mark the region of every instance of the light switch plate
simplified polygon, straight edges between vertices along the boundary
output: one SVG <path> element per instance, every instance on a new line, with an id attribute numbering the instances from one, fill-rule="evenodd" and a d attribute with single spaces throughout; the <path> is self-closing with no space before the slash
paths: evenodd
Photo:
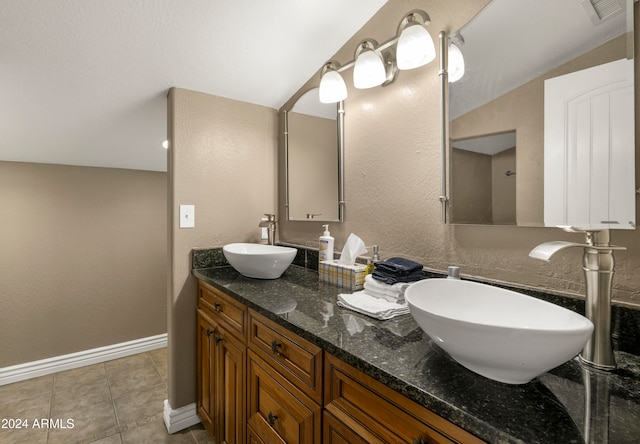
<path id="1" fill-rule="evenodd" d="M 180 214 L 179 221 L 180 219 L 179 226 L 181 228 L 195 228 L 195 205 L 180 205 Z"/>

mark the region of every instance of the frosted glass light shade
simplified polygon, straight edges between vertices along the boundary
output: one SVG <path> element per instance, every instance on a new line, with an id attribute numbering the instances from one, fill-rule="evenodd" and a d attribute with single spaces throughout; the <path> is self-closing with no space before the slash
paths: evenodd
<path id="1" fill-rule="evenodd" d="M 416 23 L 405 28 L 400 34 L 397 45 L 396 60 L 398 69 L 403 70 L 413 69 L 425 65 L 435 59 L 436 54 L 434 42 L 429 33 L 423 25 Z"/>
<path id="2" fill-rule="evenodd" d="M 346 85 L 341 75 L 336 70 L 327 70 L 322 76 L 319 88 L 319 100 L 323 103 L 334 103 L 339 102 L 347 98 L 348 94 Z"/>
<path id="3" fill-rule="evenodd" d="M 462 53 L 460 49 L 454 44 L 450 43 L 448 47 L 448 79 L 450 83 L 456 82 L 461 79 L 464 75 L 465 71 L 465 67 L 464 58 Z"/>
<path id="4" fill-rule="evenodd" d="M 353 78 L 355 87 L 359 89 L 364 89 L 378 86 L 385 82 L 386 78 L 386 71 L 383 59 L 379 54 L 371 50 L 365 50 L 358 55 L 355 62 Z"/>

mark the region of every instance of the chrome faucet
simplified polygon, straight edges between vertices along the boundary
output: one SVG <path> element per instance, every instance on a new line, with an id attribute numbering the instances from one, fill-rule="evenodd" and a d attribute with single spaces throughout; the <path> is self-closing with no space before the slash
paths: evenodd
<path id="1" fill-rule="evenodd" d="M 610 234 L 608 229 L 591 231 L 587 230 L 580 230 L 570 227 L 563 227 L 565 231 L 576 233 L 585 233 L 586 244 L 560 241 L 545 242 L 535 247 L 530 253 L 530 257 L 547 261 L 558 251 L 571 247 L 584 247 L 583 266 L 586 284 L 586 305 L 585 312 L 586 316 L 594 325 L 594 330 L 591 337 L 587 342 L 580 355 L 580 360 L 584 363 L 603 370 L 612 370 L 616 368 L 616 364 L 611 341 L 611 294 L 614 271 L 613 250 L 626 250 L 626 248 L 610 245 Z"/>
<path id="2" fill-rule="evenodd" d="M 275 214 L 271 214 L 265 213 L 264 215 L 267 219 L 260 222 L 258 226 L 261 228 L 267 228 L 268 244 L 270 245 L 274 245 L 275 239 L 275 235 L 276 223 Z"/>

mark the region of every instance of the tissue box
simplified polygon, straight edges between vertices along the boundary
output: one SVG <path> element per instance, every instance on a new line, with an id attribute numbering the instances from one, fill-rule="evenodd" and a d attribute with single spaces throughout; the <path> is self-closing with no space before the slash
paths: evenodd
<path id="1" fill-rule="evenodd" d="M 319 277 L 320 281 L 327 282 L 339 286 L 344 287 L 352 291 L 363 290 L 366 273 L 366 266 L 358 264 L 351 266 L 339 264 L 335 261 L 319 261 Z"/>

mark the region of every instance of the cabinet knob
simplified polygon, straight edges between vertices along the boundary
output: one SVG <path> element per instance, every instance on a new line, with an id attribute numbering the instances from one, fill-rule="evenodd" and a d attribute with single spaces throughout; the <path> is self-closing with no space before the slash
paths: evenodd
<path id="1" fill-rule="evenodd" d="M 271 344 L 271 349 L 274 355 L 279 355 L 280 353 L 280 349 L 282 346 L 282 344 L 278 342 L 274 339 Z"/>
<path id="2" fill-rule="evenodd" d="M 222 338 L 220 335 L 216 335 L 215 337 L 214 335 L 214 344 L 217 345 L 221 343 L 223 339 Z"/>
<path id="3" fill-rule="evenodd" d="M 412 444 L 425 444 L 425 442 L 421 436 L 416 439 L 412 439 Z"/>
<path id="4" fill-rule="evenodd" d="M 276 421 L 278 418 L 278 416 L 277 415 L 273 415 L 271 411 L 268 414 L 268 418 L 267 418 L 269 425 L 273 427 L 274 426 Z"/>
<path id="5" fill-rule="evenodd" d="M 216 302 L 213 305 L 213 307 L 216 312 L 220 312 L 221 310 L 221 304 Z"/>
<path id="6" fill-rule="evenodd" d="M 214 331 L 209 329 L 207 329 L 206 334 L 208 338 L 214 333 Z"/>

